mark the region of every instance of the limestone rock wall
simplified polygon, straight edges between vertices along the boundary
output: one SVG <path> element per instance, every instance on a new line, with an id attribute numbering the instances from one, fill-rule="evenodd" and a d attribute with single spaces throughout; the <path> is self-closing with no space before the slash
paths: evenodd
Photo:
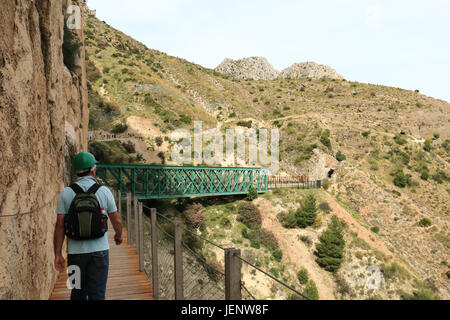
<path id="1" fill-rule="evenodd" d="M 88 109 L 84 48 L 80 52 L 76 60 L 78 65 L 75 72 L 71 72 L 64 66 L 62 48 L 67 1 L 61 0 L 1 0 L 0 5 L 0 214 L 0 257 L 0 299 L 47 299 L 52 291 L 57 274 L 53 266 L 53 233 L 57 195 L 63 186 L 70 178 L 70 154 L 87 149 Z M 82 40 L 82 31 L 78 29 L 78 34 Z M 71 3 L 81 5 L 81 0 Z"/>

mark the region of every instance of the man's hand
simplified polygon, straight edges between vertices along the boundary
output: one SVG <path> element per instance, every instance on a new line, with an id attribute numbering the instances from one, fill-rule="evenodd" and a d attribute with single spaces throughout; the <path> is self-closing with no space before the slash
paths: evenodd
<path id="1" fill-rule="evenodd" d="M 123 240 L 121 235 L 117 234 L 115 234 L 114 238 L 116 245 L 118 245 L 122 244 Z"/>
<path id="2" fill-rule="evenodd" d="M 65 261 L 64 257 L 60 254 L 56 255 L 55 256 L 55 267 L 58 272 L 63 272 L 65 269 Z"/>

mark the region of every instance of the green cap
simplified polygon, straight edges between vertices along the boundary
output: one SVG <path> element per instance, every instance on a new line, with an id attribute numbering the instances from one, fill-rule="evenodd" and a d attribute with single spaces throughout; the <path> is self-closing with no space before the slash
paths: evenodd
<path id="1" fill-rule="evenodd" d="M 73 161 L 75 168 L 76 171 L 84 170 L 92 168 L 98 162 L 95 158 L 93 154 L 86 152 L 81 152 L 74 157 Z"/>

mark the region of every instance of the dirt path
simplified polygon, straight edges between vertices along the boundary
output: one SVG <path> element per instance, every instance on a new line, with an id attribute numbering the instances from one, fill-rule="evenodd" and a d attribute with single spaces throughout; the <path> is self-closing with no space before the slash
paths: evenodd
<path id="1" fill-rule="evenodd" d="M 333 211 L 330 213 L 336 215 L 337 217 L 346 222 L 350 229 L 358 235 L 356 236 L 362 239 L 369 244 L 372 248 L 376 249 L 385 254 L 389 256 L 393 256 L 393 255 L 386 246 L 383 241 L 380 240 L 364 227 L 359 224 L 352 216 L 352 215 L 340 206 L 337 202 L 331 195 L 327 194 L 327 199 L 326 199 Z"/>
<path id="2" fill-rule="evenodd" d="M 330 274 L 326 271 L 319 267 L 315 261 L 315 256 L 311 253 L 309 248 L 302 242 L 298 240 L 298 235 L 300 234 L 300 230 L 296 229 L 285 229 L 277 219 L 278 210 L 272 206 L 271 202 L 265 199 L 259 198 L 253 202 L 260 208 L 263 220 L 261 225 L 265 228 L 273 232 L 275 235 L 283 252 L 283 261 L 290 262 L 294 264 L 299 270 L 303 267 L 303 268 L 307 269 L 310 277 L 316 284 L 319 294 L 320 300 L 334 300 L 335 298 L 334 294 L 335 284 Z"/>

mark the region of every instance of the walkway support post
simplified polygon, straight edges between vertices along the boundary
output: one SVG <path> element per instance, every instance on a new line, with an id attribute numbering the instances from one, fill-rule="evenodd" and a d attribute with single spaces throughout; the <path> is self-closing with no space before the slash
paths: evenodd
<path id="1" fill-rule="evenodd" d="M 139 237 L 139 229 L 138 210 L 138 200 L 136 196 L 135 195 L 133 199 L 134 204 L 133 206 L 134 216 L 134 220 L 135 224 L 134 228 L 135 230 L 134 239 L 134 243 L 136 250 L 136 251 L 139 255 L 139 243 L 138 245 Z"/>
<path id="2" fill-rule="evenodd" d="M 158 254 L 157 245 L 158 241 L 157 224 L 157 217 L 155 208 L 151 208 L 151 245 L 152 267 L 152 275 L 153 295 L 155 300 L 159 300 L 159 287 L 158 266 Z"/>
<path id="3" fill-rule="evenodd" d="M 174 281 L 175 291 L 175 300 L 184 300 L 183 285 L 183 255 L 182 238 L 183 226 L 181 222 L 177 221 L 174 224 L 174 271 L 175 277 Z"/>
<path id="4" fill-rule="evenodd" d="M 131 193 L 127 193 L 126 205 L 127 215 L 126 224 L 127 222 L 127 244 L 131 244 L 132 243 L 131 238 L 131 200 L 132 198 Z"/>
<path id="5" fill-rule="evenodd" d="M 138 208 L 139 215 L 138 213 L 139 231 L 139 242 L 138 240 L 139 246 L 139 251 L 138 249 L 139 256 L 140 268 L 140 272 L 144 272 L 144 248 L 143 250 L 144 244 L 144 223 L 143 218 L 144 220 L 143 213 L 143 206 L 142 202 L 139 202 Z"/>
<path id="6" fill-rule="evenodd" d="M 225 300 L 242 300 L 241 287 L 241 267 L 242 263 L 240 259 L 240 249 L 232 248 L 226 248 L 225 251 Z"/>

